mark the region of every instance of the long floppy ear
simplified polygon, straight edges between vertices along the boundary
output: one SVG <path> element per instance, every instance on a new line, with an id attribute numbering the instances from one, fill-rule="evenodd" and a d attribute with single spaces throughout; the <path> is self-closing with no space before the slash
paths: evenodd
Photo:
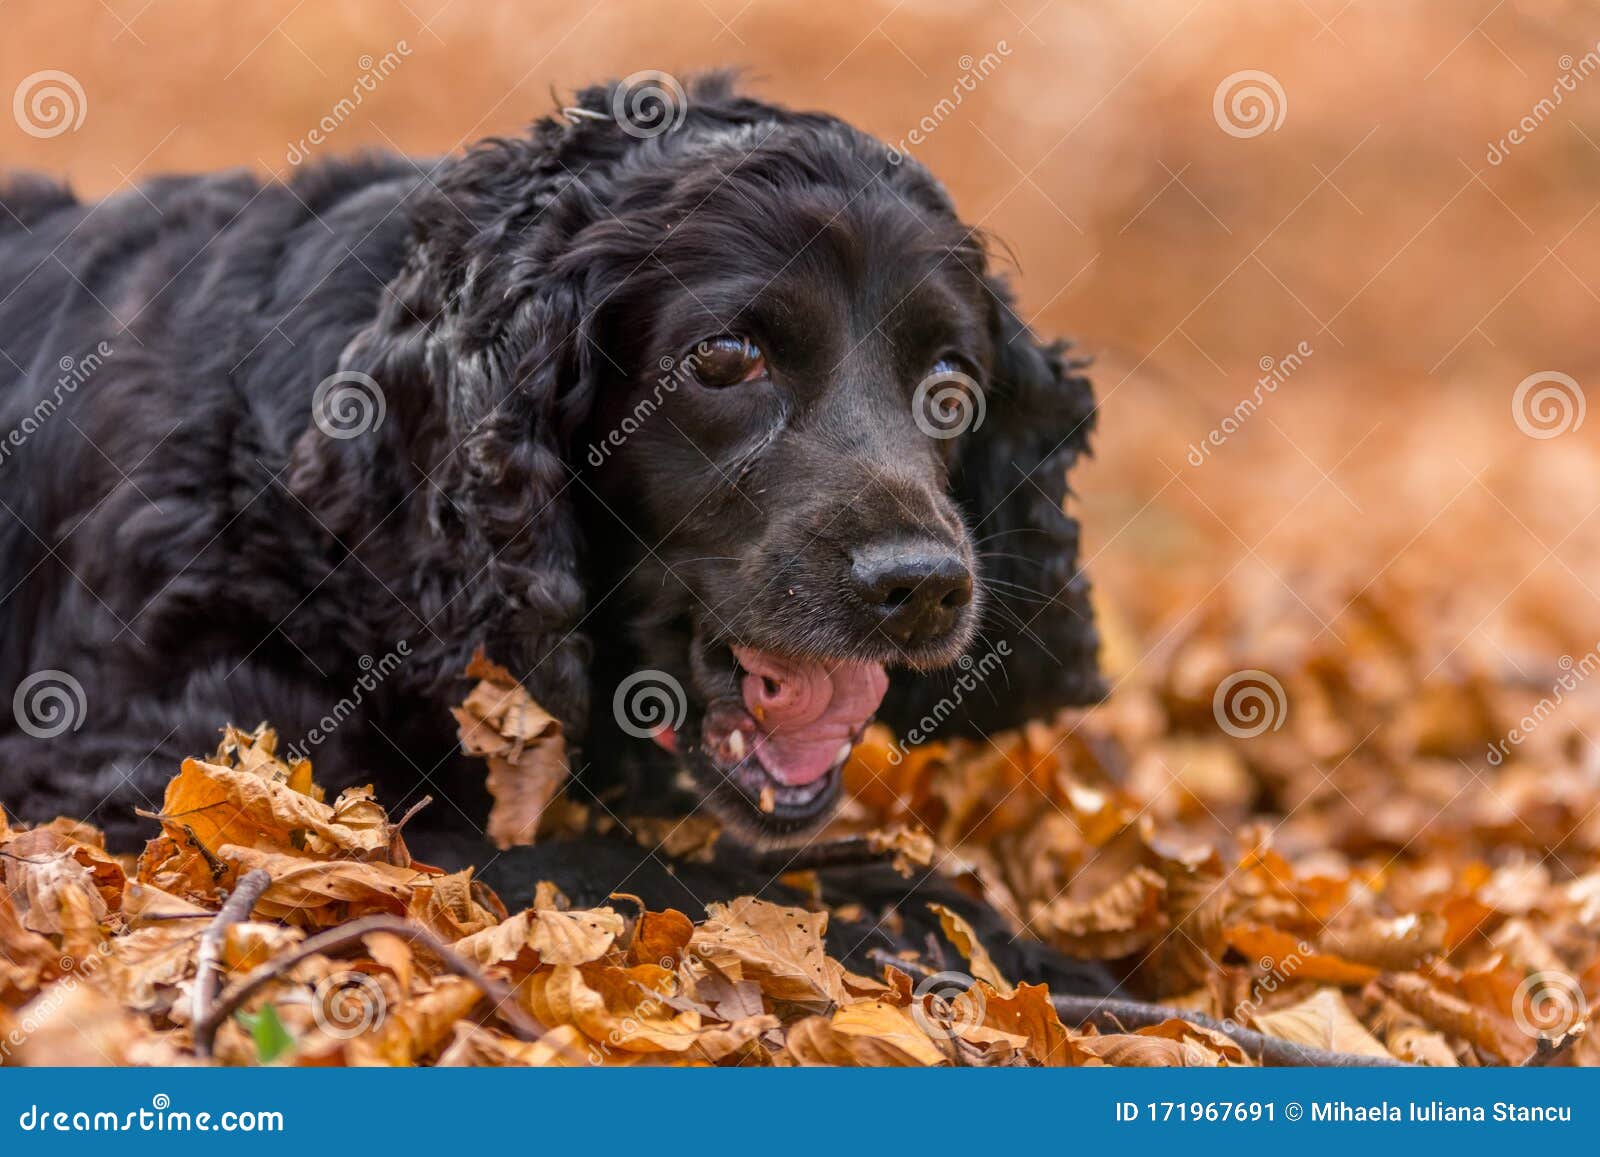
<path id="1" fill-rule="evenodd" d="M 1017 315 L 1006 285 L 990 278 L 991 330 L 994 353 L 982 420 L 958 439 L 950 484 L 977 545 L 983 614 L 977 638 L 956 667 L 919 676 L 896 675 L 881 714 L 892 727 L 918 729 L 921 738 L 984 734 L 1050 715 L 1062 707 L 1097 702 L 1106 692 L 1097 667 L 1099 639 L 1088 597 L 1089 582 L 1079 569 L 1079 525 L 1064 512 L 1068 471 L 1088 449 L 1096 409 L 1090 383 L 1078 373 L 1087 363 L 1067 357 L 1067 342 L 1039 343 Z"/>
<path id="2" fill-rule="evenodd" d="M 389 627 L 412 642 L 406 677 L 439 693 L 450 694 L 477 645 L 523 680 L 536 699 L 578 736 L 587 723 L 589 640 L 577 630 L 585 608 L 580 535 L 568 474 L 568 442 L 593 399 L 592 360 L 586 334 L 592 275 L 572 255 L 576 236 L 593 220 L 593 196 L 550 160 L 564 130 L 545 121 L 530 139 L 486 142 L 449 167 L 435 191 L 414 205 L 415 234 L 408 263 L 386 292 L 377 317 L 341 353 L 341 371 L 364 374 L 383 392 L 387 427 L 377 439 L 329 439 L 313 425 L 294 448 L 289 486 L 308 501 L 344 502 L 329 495 L 359 493 L 367 505 L 361 510 L 324 507 L 323 520 L 338 536 L 373 544 L 358 551 L 364 561 L 409 607 L 392 603 Z"/>

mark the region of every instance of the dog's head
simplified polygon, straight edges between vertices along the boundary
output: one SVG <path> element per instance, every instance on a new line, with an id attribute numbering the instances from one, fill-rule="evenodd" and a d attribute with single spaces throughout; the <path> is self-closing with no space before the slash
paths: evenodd
<path id="1" fill-rule="evenodd" d="M 744 834 L 770 839 L 812 829 L 837 800 L 842 762 L 875 713 L 921 737 L 986 731 L 1098 694 L 1095 635 L 1077 562 L 1077 527 L 1063 512 L 1066 470 L 1086 447 L 1094 409 L 1089 387 L 1057 346 L 1037 343 L 988 266 L 983 244 L 923 168 L 832 117 L 795 113 L 737 97 L 720 77 L 679 92 L 597 87 L 526 142 L 502 142 L 468 156 L 450 177 L 429 245 L 457 234 L 454 282 L 434 287 L 458 344 L 451 356 L 454 410 L 480 416 L 450 506 L 495 528 L 494 574 L 525 558 L 521 606 L 549 606 L 557 562 L 579 567 L 590 606 L 526 619 L 533 689 L 547 705 L 564 706 L 562 648 L 584 636 L 598 652 L 590 750 L 615 751 L 607 736 L 680 765 L 712 808 Z"/>

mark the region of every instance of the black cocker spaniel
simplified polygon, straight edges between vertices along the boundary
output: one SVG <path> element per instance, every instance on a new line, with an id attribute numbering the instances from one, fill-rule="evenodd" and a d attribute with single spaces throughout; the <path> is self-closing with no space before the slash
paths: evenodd
<path id="1" fill-rule="evenodd" d="M 161 179 L 88 205 L 47 181 L 15 177 L 0 194 L 0 695 L 0 800 L 26 820 L 65 814 L 102 824 L 115 846 L 133 846 L 179 757 L 212 749 L 219 723 L 268 720 L 335 785 L 374 779 L 391 809 L 426 790 L 432 823 L 476 833 L 486 810 L 481 766 L 461 761 L 450 716 L 470 654 L 480 645 L 563 723 L 584 791 L 621 779 L 630 803 L 685 790 L 755 843 L 811 832 L 837 800 L 842 759 L 873 716 L 917 737 L 985 733 L 1102 693 L 1076 523 L 1063 513 L 1067 470 L 1088 445 L 1094 401 L 1063 345 L 1036 342 L 942 188 L 923 168 L 835 118 L 753 101 L 719 75 L 643 94 L 618 84 L 589 89 L 561 116 L 431 165 L 392 156 L 313 164 L 278 182 L 241 174 Z"/>

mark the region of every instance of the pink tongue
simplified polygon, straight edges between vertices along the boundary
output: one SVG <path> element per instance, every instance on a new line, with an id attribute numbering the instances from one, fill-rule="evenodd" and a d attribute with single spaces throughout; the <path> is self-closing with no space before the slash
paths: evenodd
<path id="1" fill-rule="evenodd" d="M 886 691 L 889 679 L 881 664 L 872 663 L 823 663 L 791 660 L 736 645 L 734 654 L 747 673 L 741 683 L 745 706 L 764 733 L 756 742 L 755 754 L 770 776 L 791 787 L 810 783 L 823 776 L 839 758 L 842 749 L 876 711 Z"/>

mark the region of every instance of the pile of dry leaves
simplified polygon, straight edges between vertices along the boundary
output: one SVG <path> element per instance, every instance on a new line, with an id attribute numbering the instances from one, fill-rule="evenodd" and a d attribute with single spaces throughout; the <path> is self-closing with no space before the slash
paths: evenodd
<path id="1" fill-rule="evenodd" d="M 107 854 L 97 831 L 65 818 L 33 829 L 0 823 L 0 1059 L 6 1063 L 584 1065 L 1241 1065 L 1263 1060 L 1262 1037 L 1359 1057 L 1435 1065 L 1600 1063 L 1600 1046 L 1585 1032 L 1600 994 L 1600 836 L 1592 745 L 1569 742 L 1584 719 L 1532 731 L 1498 762 L 1484 758 L 1527 697 L 1487 670 L 1434 667 L 1376 598 L 1350 617 L 1357 638 L 1237 653 L 1217 623 L 1195 627 L 1127 678 L 1114 636 L 1107 663 L 1121 684 L 1111 704 L 973 744 L 935 743 L 903 753 L 880 728 L 848 767 L 850 799 L 829 837 L 899 830 L 884 846 L 960 881 L 1032 935 L 1075 957 L 1107 962 L 1145 1006 L 1095 1010 L 1000 973 L 970 928 L 945 911 L 944 930 L 965 955 L 969 985 L 928 984 L 943 964 L 909 957 L 871 977 L 851 972 L 825 952 L 826 908 L 790 909 L 746 897 L 714 906 L 702 924 L 619 893 L 607 907 L 576 911 L 548 884 L 529 910 L 512 913 L 469 871 L 449 873 L 412 860 L 399 823 L 363 788 L 326 802 L 307 763 L 279 760 L 272 731 L 228 732 L 212 758 L 187 760 L 166 790 L 156 837 L 136 860 Z M 500 668 L 478 664 L 479 684 L 458 714 L 466 747 L 489 760 L 499 838 L 524 839 L 561 791 L 560 730 Z"/>
<path id="2" fill-rule="evenodd" d="M 1136 1046 L 1119 1036 L 1068 1032 L 1041 986 L 1011 986 L 974 947 L 976 985 L 953 1002 L 916 994 L 910 973 L 887 967 L 881 979 L 851 974 L 824 952 L 827 916 L 746 898 L 715 906 L 699 926 L 676 910 L 650 911 L 622 894 L 614 906 L 574 911 L 553 887 L 542 887 L 533 908 L 512 914 L 469 871 L 447 874 L 411 860 L 402 834 L 366 790 L 348 790 L 329 804 L 312 782 L 310 764 L 279 761 L 272 731 L 230 732 L 213 758 L 188 760 L 167 788 L 160 819 L 163 830 L 133 865 L 107 854 L 96 831 L 65 820 L 30 829 L 1 827 L 0 1030 L 11 1063 L 182 1064 L 208 1054 L 223 1063 L 518 1065 L 526 1064 L 933 1065 L 952 1063 L 1086 1063 Z M 1173 1024 L 1153 1039 L 1167 1046 L 1242 1061 L 1237 1045 L 1206 1031 Z M 954 915 L 946 915 L 957 935 L 971 936 Z"/>
<path id="3" fill-rule="evenodd" d="M 1550 671 L 1510 678 L 1500 655 L 1441 645 L 1427 635 L 1428 607 L 1376 583 L 1341 618 L 1342 640 L 1238 625 L 1273 613 L 1256 597 L 1249 608 L 1226 607 L 1136 662 L 1113 637 L 1108 664 L 1118 686 L 1109 704 L 979 743 L 933 744 L 900 755 L 882 733 L 852 761 L 851 797 L 842 826 L 916 820 L 934 833 L 942 870 L 967 879 L 1022 930 L 1075 957 L 1108 961 L 1140 996 L 1318 1048 L 1429 1065 L 1600 1064 L 1600 1041 L 1586 1031 L 1600 1010 L 1600 747 L 1600 688 L 1584 684 L 1590 662 L 1550 661 Z"/>

